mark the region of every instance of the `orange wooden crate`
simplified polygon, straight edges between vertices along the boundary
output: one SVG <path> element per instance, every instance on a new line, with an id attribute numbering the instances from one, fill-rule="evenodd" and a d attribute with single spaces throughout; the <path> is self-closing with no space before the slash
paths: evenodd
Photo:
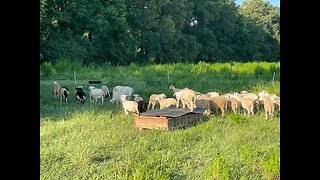
<path id="1" fill-rule="evenodd" d="M 152 129 L 171 130 L 179 128 L 184 128 L 190 126 L 194 123 L 202 120 L 203 118 L 203 113 L 204 109 L 200 109 L 200 108 L 193 110 L 192 112 L 188 109 L 182 108 L 178 108 L 180 109 L 161 109 L 163 110 L 158 109 L 152 110 L 142 113 L 139 115 L 134 115 L 134 127 L 139 128 L 139 130 L 148 129 Z"/>

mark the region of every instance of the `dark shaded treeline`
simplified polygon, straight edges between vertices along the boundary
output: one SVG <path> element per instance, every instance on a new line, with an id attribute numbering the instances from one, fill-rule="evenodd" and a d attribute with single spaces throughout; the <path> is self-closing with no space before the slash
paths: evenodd
<path id="1" fill-rule="evenodd" d="M 246 0 L 241 6 L 237 6 L 233 0 L 41 0 L 40 19 L 40 63 L 47 61 L 56 61 L 60 59 L 70 59 L 87 65 L 94 64 L 109 63 L 115 65 L 125 65 L 133 62 L 137 64 L 187 62 L 224 62 L 232 60 L 245 62 L 250 61 L 280 61 L 280 9 L 260 0 L 251 2 Z"/>

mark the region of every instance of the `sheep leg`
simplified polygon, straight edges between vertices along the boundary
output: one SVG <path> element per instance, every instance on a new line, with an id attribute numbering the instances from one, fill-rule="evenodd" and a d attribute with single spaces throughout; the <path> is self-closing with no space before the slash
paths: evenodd
<path id="1" fill-rule="evenodd" d="M 220 107 L 222 118 L 224 115 L 224 111 L 225 113 L 224 108 L 224 107 Z"/>

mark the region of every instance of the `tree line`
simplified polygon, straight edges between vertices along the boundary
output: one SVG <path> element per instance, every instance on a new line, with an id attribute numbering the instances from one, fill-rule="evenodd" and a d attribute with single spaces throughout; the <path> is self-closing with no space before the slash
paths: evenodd
<path id="1" fill-rule="evenodd" d="M 280 8 L 262 0 L 246 0 L 240 5 L 236 5 L 234 0 L 40 0 L 40 63 L 47 62 L 53 62 L 63 59 L 69 59 L 80 62 L 85 65 L 107 63 L 114 65 L 124 65 L 132 63 L 141 64 L 154 64 L 185 62 L 228 62 L 232 60 L 241 62 L 256 61 L 280 61 Z"/>

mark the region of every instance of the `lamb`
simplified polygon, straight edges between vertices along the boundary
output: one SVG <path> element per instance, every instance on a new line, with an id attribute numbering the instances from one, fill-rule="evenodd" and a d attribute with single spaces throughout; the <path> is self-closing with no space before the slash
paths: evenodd
<path id="1" fill-rule="evenodd" d="M 139 101 L 143 101 L 143 99 L 140 95 L 136 94 L 133 94 L 134 98 L 134 101 L 138 103 Z"/>
<path id="2" fill-rule="evenodd" d="M 262 91 L 258 93 L 258 97 L 262 97 L 263 96 L 268 97 L 269 95 L 269 93 L 267 91 L 263 90 Z"/>
<path id="3" fill-rule="evenodd" d="M 138 103 L 138 112 L 141 113 L 148 111 L 147 110 L 148 105 L 147 104 L 144 100 L 139 100 L 141 101 L 138 101 L 137 105 Z"/>
<path id="4" fill-rule="evenodd" d="M 199 94 L 201 95 L 197 95 L 196 98 L 197 99 L 206 99 L 210 98 L 210 95 L 208 94 Z"/>
<path id="5" fill-rule="evenodd" d="M 197 96 L 199 92 L 186 88 L 175 93 L 174 96 L 176 96 L 177 99 L 176 102 L 177 109 L 179 107 L 179 103 L 181 100 L 182 104 L 182 107 L 185 108 L 185 106 L 192 111 L 195 106 L 195 104 L 196 96 Z"/>
<path id="6" fill-rule="evenodd" d="M 55 81 L 53 81 L 52 91 L 54 95 L 54 99 L 56 96 L 60 97 L 60 93 L 59 95 L 61 87 L 59 83 Z"/>
<path id="7" fill-rule="evenodd" d="M 151 94 L 149 98 L 148 108 L 150 111 L 150 106 L 153 110 L 155 106 L 158 102 L 159 101 L 156 101 L 155 97 L 158 95 L 162 97 L 160 98 L 164 98 L 167 96 L 164 94 Z"/>
<path id="8" fill-rule="evenodd" d="M 239 114 L 240 112 L 241 106 L 241 102 L 234 98 L 227 98 L 227 106 L 231 108 L 231 109 L 235 114 Z"/>
<path id="9" fill-rule="evenodd" d="M 133 88 L 132 88 L 128 86 L 117 86 L 113 88 L 112 96 L 113 96 L 111 100 L 109 101 L 113 104 L 115 101 L 118 108 L 118 102 L 122 103 L 121 99 L 121 95 L 128 95 L 125 97 L 128 97 L 130 99 L 131 96 L 134 91 Z"/>
<path id="10" fill-rule="evenodd" d="M 68 88 L 69 87 L 63 87 L 61 89 L 60 87 L 59 93 L 60 99 L 61 101 L 64 100 L 67 104 L 67 97 L 69 93 Z"/>
<path id="11" fill-rule="evenodd" d="M 243 90 L 239 93 L 242 94 L 248 94 L 249 92 L 245 90 Z"/>
<path id="12" fill-rule="evenodd" d="M 181 89 L 176 88 L 172 85 L 170 85 L 169 88 L 175 93 L 181 90 L 183 89 Z"/>
<path id="13" fill-rule="evenodd" d="M 279 107 L 279 111 L 280 109 L 280 97 L 275 94 L 270 94 L 267 92 L 263 90 L 264 91 L 262 91 L 258 94 L 259 98 L 262 97 L 267 97 L 272 101 L 276 104 L 275 105 Z"/>
<path id="14" fill-rule="evenodd" d="M 164 96 L 158 95 L 155 97 L 156 102 L 157 101 L 158 101 L 160 105 L 160 109 L 164 109 L 167 108 L 172 105 L 176 105 L 176 99 L 172 98 L 164 98 Z"/>
<path id="15" fill-rule="evenodd" d="M 252 93 L 244 93 L 246 94 L 241 94 L 239 95 L 243 98 L 248 98 L 253 100 L 254 104 L 254 106 L 258 112 L 259 106 L 259 98 L 256 94 Z"/>
<path id="16" fill-rule="evenodd" d="M 253 110 L 254 106 L 254 101 L 252 99 L 248 98 L 246 98 L 238 97 L 237 100 L 240 101 L 241 105 L 241 107 L 245 110 L 243 111 L 245 116 L 246 114 L 249 118 L 250 112 L 253 116 L 254 112 Z M 246 112 L 247 110 L 247 114 Z"/>
<path id="17" fill-rule="evenodd" d="M 83 90 L 83 87 L 81 86 L 77 86 L 79 87 L 75 88 L 76 92 L 76 97 L 77 103 L 79 103 L 84 104 L 85 100 L 85 96 L 86 96 Z"/>
<path id="18" fill-rule="evenodd" d="M 139 113 L 138 106 L 138 104 L 136 102 L 127 100 L 126 97 L 129 95 L 120 95 L 120 99 L 122 103 L 123 107 L 125 111 L 125 113 L 127 116 L 129 112 L 138 113 Z"/>
<path id="19" fill-rule="evenodd" d="M 97 102 L 98 99 L 101 99 L 102 105 L 104 102 L 104 94 L 102 90 L 98 88 L 96 88 L 92 86 L 89 87 L 90 102 L 93 103 Z"/>
<path id="20" fill-rule="evenodd" d="M 210 114 L 210 104 L 209 100 L 205 99 L 197 99 L 195 102 L 195 107 L 198 108 L 202 108 L 206 110 L 203 112 L 204 115 L 209 116 Z"/>
<path id="21" fill-rule="evenodd" d="M 215 97 L 219 96 L 219 93 L 217 92 L 207 92 L 209 93 L 205 93 L 207 94 L 211 97 Z"/>
<path id="22" fill-rule="evenodd" d="M 225 110 L 226 112 L 227 106 L 227 98 L 225 97 L 219 96 L 217 97 L 211 97 L 209 98 L 210 106 L 210 107 L 214 108 L 212 107 L 219 108 L 221 111 L 221 115 L 223 118 L 224 114 Z"/>
<path id="23" fill-rule="evenodd" d="M 276 104 L 274 105 L 277 105 L 279 109 L 280 112 L 280 97 L 275 97 L 273 100 L 269 98 L 271 100 Z"/>
<path id="24" fill-rule="evenodd" d="M 275 97 L 276 98 L 280 98 L 275 94 L 268 94 L 270 95 L 266 96 L 267 97 L 271 100 L 273 101 Z"/>
<path id="25" fill-rule="evenodd" d="M 262 96 L 258 99 L 263 101 L 266 118 L 264 119 L 268 119 L 268 114 L 271 117 L 273 117 L 275 108 L 275 106 L 274 102 L 267 97 L 263 96 Z"/>
<path id="26" fill-rule="evenodd" d="M 104 85 L 102 85 L 100 89 L 103 91 L 104 97 L 107 97 L 108 94 L 108 97 L 111 97 L 109 91 L 108 87 Z"/>

